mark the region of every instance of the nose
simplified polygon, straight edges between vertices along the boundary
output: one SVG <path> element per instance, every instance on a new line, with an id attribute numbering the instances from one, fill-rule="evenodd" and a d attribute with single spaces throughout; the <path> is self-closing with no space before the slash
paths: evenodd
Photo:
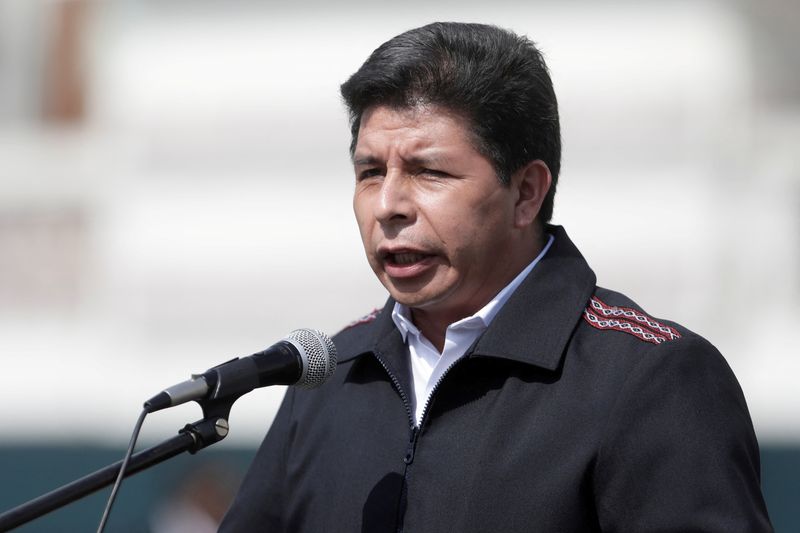
<path id="1" fill-rule="evenodd" d="M 403 224 L 412 221 L 415 213 L 410 181 L 399 170 L 389 170 L 382 181 L 380 190 L 374 210 L 375 218 L 382 224 Z"/>

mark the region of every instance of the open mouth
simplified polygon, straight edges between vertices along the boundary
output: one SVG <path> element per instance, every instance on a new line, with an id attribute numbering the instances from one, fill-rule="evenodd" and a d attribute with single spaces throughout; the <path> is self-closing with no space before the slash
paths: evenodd
<path id="1" fill-rule="evenodd" d="M 402 266 L 414 264 L 420 262 L 429 257 L 432 257 L 429 255 L 416 252 L 401 252 L 397 253 L 388 253 L 384 254 L 384 261 L 394 265 Z"/>
<path id="2" fill-rule="evenodd" d="M 422 252 L 416 250 L 402 249 L 398 249 L 391 251 L 383 251 L 380 255 L 383 262 L 383 269 L 390 277 L 398 279 L 409 278 L 414 278 L 431 269 L 435 264 L 433 260 L 435 255 Z"/>

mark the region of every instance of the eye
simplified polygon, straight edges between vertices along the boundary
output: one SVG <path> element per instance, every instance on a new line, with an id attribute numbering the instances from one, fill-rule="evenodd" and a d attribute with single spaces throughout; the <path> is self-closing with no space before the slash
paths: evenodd
<path id="1" fill-rule="evenodd" d="M 450 176 L 448 173 L 443 171 L 429 168 L 423 168 L 418 171 L 417 175 L 420 175 L 434 177 L 446 177 Z"/>
<path id="2" fill-rule="evenodd" d="M 383 175 L 383 169 L 378 167 L 369 168 L 363 169 L 357 172 L 357 181 L 362 181 L 374 177 Z"/>

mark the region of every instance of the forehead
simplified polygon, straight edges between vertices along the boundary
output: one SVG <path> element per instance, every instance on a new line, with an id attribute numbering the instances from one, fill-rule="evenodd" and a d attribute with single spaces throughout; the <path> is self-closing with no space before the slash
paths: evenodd
<path id="1" fill-rule="evenodd" d="M 397 108 L 385 106 L 377 106 L 367 109 L 362 116 L 354 154 L 354 160 L 386 152 L 397 151 L 401 153 L 427 151 L 473 150 L 472 136 L 468 126 L 468 121 L 458 114 L 440 107 L 427 105 L 407 108 Z"/>

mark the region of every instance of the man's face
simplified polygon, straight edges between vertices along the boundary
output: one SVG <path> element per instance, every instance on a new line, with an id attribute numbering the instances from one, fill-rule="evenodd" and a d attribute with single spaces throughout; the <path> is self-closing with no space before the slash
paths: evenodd
<path id="1" fill-rule="evenodd" d="M 354 155 L 356 182 L 354 197 L 354 210 L 369 263 L 381 282 L 396 300 L 412 308 L 438 313 L 456 320 L 472 314 L 482 307 L 513 278 L 517 267 L 510 259 L 518 238 L 514 222 L 514 213 L 518 195 L 515 190 L 500 183 L 491 162 L 473 147 L 465 119 L 434 106 L 400 110 L 380 106 L 370 109 L 363 115 Z"/>

